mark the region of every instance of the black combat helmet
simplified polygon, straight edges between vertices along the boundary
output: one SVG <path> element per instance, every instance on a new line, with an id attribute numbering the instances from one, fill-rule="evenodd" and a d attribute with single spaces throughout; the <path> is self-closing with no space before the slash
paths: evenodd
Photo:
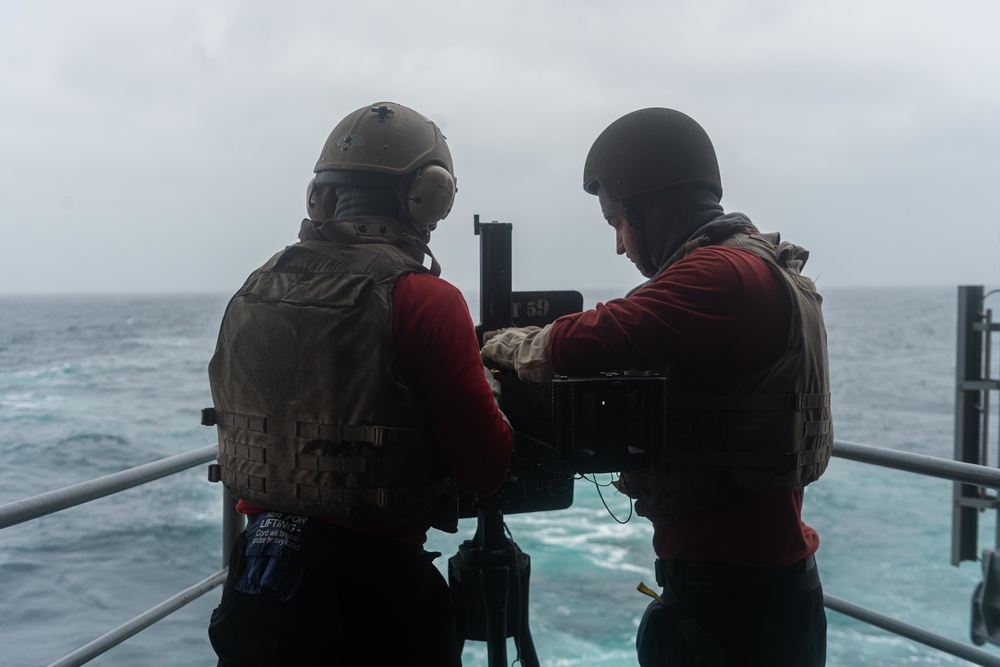
<path id="1" fill-rule="evenodd" d="M 721 198 L 722 188 L 718 163 L 713 145 L 705 130 L 693 119 L 678 111 L 665 108 L 647 108 L 628 113 L 612 123 L 597 137 L 585 161 L 583 185 L 586 192 L 597 195 L 599 187 L 611 201 L 620 202 L 678 185 L 703 183 L 708 186 Z"/>

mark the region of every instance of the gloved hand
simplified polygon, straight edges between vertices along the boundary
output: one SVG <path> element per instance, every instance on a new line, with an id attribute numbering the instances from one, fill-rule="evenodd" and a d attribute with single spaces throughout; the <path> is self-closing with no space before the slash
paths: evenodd
<path id="1" fill-rule="evenodd" d="M 551 381 L 555 374 L 548 351 L 548 342 L 551 325 L 540 328 L 536 326 L 517 328 L 509 328 L 485 333 L 481 356 L 484 361 L 491 360 L 500 365 L 513 368 L 521 379 L 542 383 Z"/>
<path id="2" fill-rule="evenodd" d="M 493 394 L 496 406 L 504 422 L 512 434 L 514 430 L 506 414 L 502 411 L 500 403 L 502 394 L 502 386 L 500 382 L 495 376 L 493 371 L 484 364 L 484 371 L 487 382 L 490 387 Z"/>
<path id="3" fill-rule="evenodd" d="M 496 402 L 499 405 L 501 398 L 501 394 L 502 388 L 500 383 L 496 378 L 492 370 L 484 365 L 484 371 L 487 382 L 490 387 Z"/>

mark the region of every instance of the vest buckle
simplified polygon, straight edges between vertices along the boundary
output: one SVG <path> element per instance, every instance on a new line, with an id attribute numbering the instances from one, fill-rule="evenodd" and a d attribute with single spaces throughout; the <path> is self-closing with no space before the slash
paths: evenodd
<path id="1" fill-rule="evenodd" d="M 392 490 L 383 488 L 377 488 L 376 503 L 379 509 L 389 509 L 394 503 L 395 499 Z"/>
<path id="2" fill-rule="evenodd" d="M 803 465 L 803 451 L 797 451 L 795 452 L 786 452 L 785 455 L 786 461 L 785 472 L 792 472 L 800 469 Z"/>
<path id="3" fill-rule="evenodd" d="M 379 447 L 394 443 L 396 441 L 395 437 L 396 429 L 392 427 L 376 426 L 372 428 L 372 434 L 371 441 L 374 445 Z"/>

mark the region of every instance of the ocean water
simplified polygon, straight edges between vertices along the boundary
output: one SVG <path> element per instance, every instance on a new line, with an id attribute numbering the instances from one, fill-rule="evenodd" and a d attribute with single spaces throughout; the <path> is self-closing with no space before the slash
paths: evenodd
<path id="1" fill-rule="evenodd" d="M 213 431 L 199 425 L 199 409 L 210 404 L 206 370 L 227 295 L 0 297 L 0 505 L 215 442 Z M 0 532 L 0 667 L 45 666 L 221 568 L 221 487 L 207 482 L 204 466 L 179 475 Z M 962 641 L 968 641 L 970 598 L 981 572 L 978 563 L 950 566 L 951 483 L 834 459 L 825 477 L 807 489 L 805 519 L 820 532 L 819 566 L 827 592 Z M 838 438 L 950 458 L 953 434 L 956 287 L 888 289 L 830 289 L 825 292 L 832 372 L 834 416 Z M 621 524 L 629 509 L 624 497 L 578 480 L 574 505 L 565 511 L 507 516 L 511 535 L 532 558 L 530 626 L 541 663 L 549 667 L 635 665 L 634 635 L 647 598 L 634 590 L 640 580 L 653 585 L 650 525 L 637 517 Z M 216 664 L 205 631 L 219 594 L 217 589 L 89 663 L 106 666 L 210 666 Z M 956 665 L 964 662 L 829 611 L 829 665 Z M 433 533 L 427 548 L 442 552 L 440 568 L 475 528 L 475 521 L 465 520 L 457 536 Z M 464 653 L 465 665 L 486 665 L 485 644 L 471 642 Z M 994 517 L 985 513 L 980 547 L 992 546 Z M 588 307 L 614 294 L 585 294 Z"/>

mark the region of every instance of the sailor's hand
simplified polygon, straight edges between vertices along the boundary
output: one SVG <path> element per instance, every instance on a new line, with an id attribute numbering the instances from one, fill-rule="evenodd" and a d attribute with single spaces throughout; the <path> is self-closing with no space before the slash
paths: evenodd
<path id="1" fill-rule="evenodd" d="M 496 378 L 493 370 L 488 367 L 487 368 L 484 363 L 484 371 L 487 382 L 493 394 L 495 401 L 499 404 L 501 397 L 502 388 L 500 382 Z"/>
<path id="2" fill-rule="evenodd" d="M 483 336 L 484 343 L 480 353 L 484 362 L 491 360 L 502 367 L 515 368 L 515 362 L 519 346 L 529 333 L 539 330 L 539 327 L 514 327 L 485 332 Z"/>
<path id="3" fill-rule="evenodd" d="M 516 327 L 487 332 L 483 335 L 484 343 L 481 352 L 483 360 L 491 360 L 499 365 L 515 369 L 521 379 L 537 382 L 550 382 L 554 374 L 548 350 L 550 326 L 543 327 L 531 326 L 529 327 Z"/>

